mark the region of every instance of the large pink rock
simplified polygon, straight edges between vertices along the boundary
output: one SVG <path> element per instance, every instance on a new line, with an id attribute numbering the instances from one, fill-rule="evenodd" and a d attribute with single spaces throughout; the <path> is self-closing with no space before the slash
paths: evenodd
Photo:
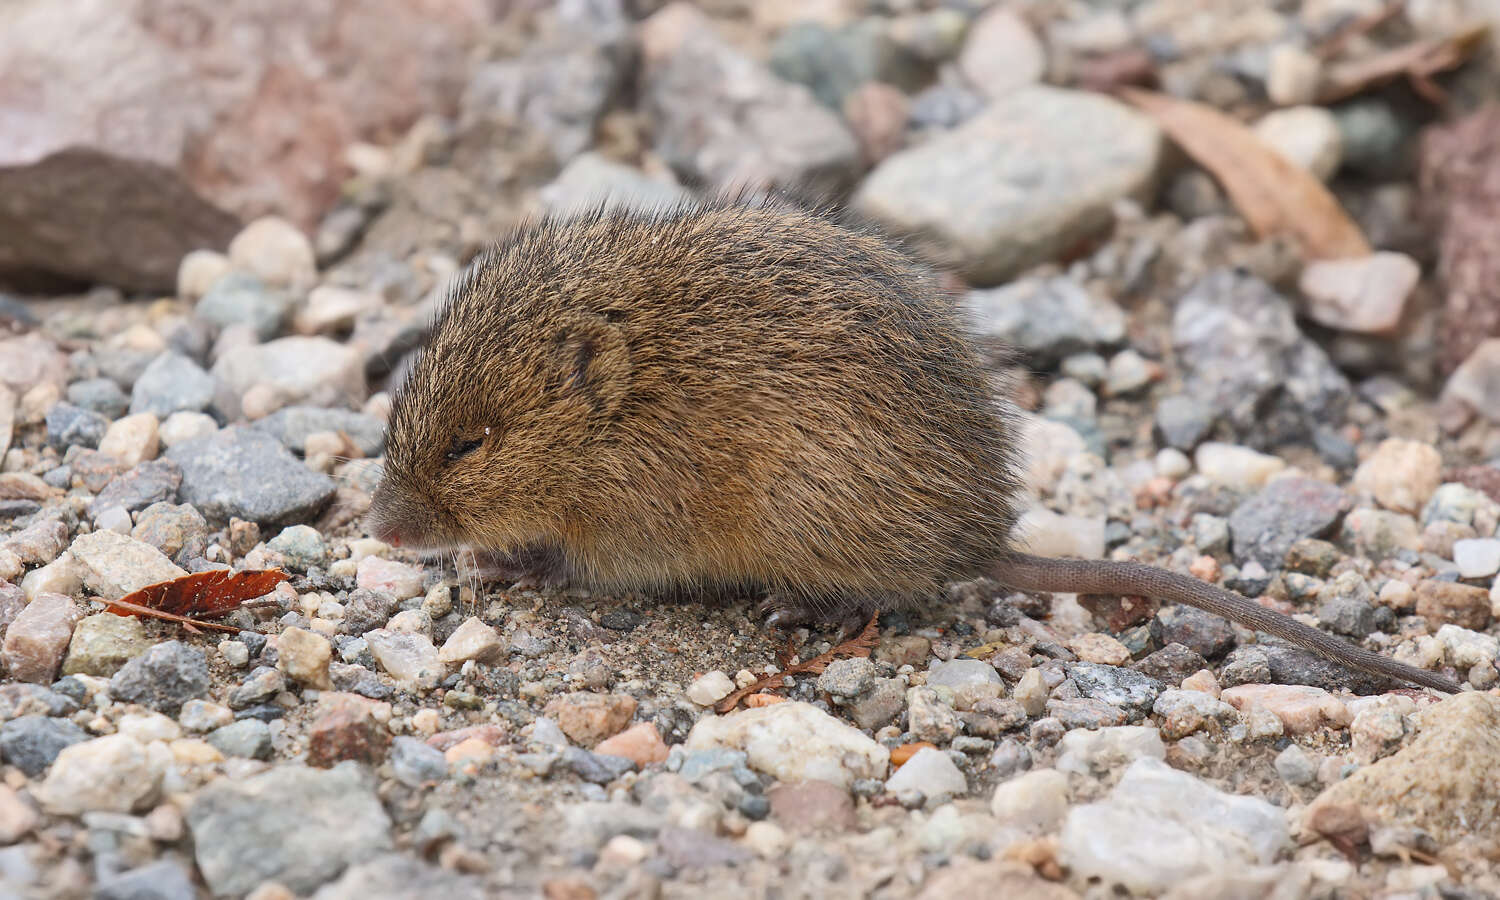
<path id="1" fill-rule="evenodd" d="M 67 167 L 37 165 L 65 148 L 87 148 L 102 156 L 158 165 L 186 183 L 177 189 L 245 220 L 277 212 L 309 231 L 334 199 L 346 171 L 342 153 L 352 140 L 392 141 L 423 113 L 451 114 L 465 79 L 467 49 L 491 17 L 485 0 L 320 0 L 12 0 L 0 5 L 0 154 L 0 166 L 33 169 L 39 175 Z M 41 258 L 18 261 L 4 249 L 35 242 L 36 233 L 0 238 L 0 258 L 8 268 L 38 268 L 71 277 L 122 277 L 103 262 L 128 263 L 128 256 L 94 240 L 57 264 Z M 158 209 L 145 220 L 164 235 L 201 234 L 207 246 L 222 247 L 232 233 L 199 202 L 182 199 L 176 204 L 188 222 L 163 219 Z M 120 220 L 136 211 L 107 201 L 107 187 L 69 194 L 59 183 L 49 192 L 34 186 L 33 194 L 76 205 L 75 222 L 86 209 L 113 223 L 112 235 L 129 230 Z M 171 288 L 176 259 L 168 272 L 139 265 L 122 284 Z M 31 210 L 0 207 L 0 222 L 26 223 Z M 94 177 L 113 170 L 97 158 L 88 170 Z M 161 171 L 121 173 L 121 177 L 161 177 Z M 77 177 L 76 165 L 53 178 Z M 66 269 L 92 261 L 79 272 Z"/>
<path id="2" fill-rule="evenodd" d="M 23 609 L 6 630 L 0 654 L 10 677 L 16 681 L 49 684 L 55 679 L 80 614 L 71 598 L 58 594 L 42 593 Z"/>

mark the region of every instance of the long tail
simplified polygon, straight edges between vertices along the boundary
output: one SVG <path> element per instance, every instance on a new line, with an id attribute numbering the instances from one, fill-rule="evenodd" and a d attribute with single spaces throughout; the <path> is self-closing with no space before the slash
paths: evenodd
<path id="1" fill-rule="evenodd" d="M 995 580 L 1015 590 L 1114 595 L 1144 595 L 1190 605 L 1285 640 L 1353 668 L 1377 675 L 1424 686 L 1445 693 L 1459 693 L 1463 687 L 1449 678 L 1396 661 L 1306 625 L 1227 590 L 1189 576 L 1145 564 L 1125 561 L 1050 558 L 1012 552 L 1001 558 L 990 573 Z"/>

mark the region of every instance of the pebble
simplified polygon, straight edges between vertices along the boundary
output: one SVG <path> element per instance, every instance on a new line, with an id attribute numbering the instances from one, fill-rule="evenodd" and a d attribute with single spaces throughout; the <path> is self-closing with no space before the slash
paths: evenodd
<path id="1" fill-rule="evenodd" d="M 1412 517 L 1398 513 L 1368 508 L 1360 508 L 1351 511 L 1345 518 L 1339 539 L 1357 554 L 1379 561 L 1395 557 L 1402 551 L 1416 551 L 1420 549 L 1421 541 L 1417 523 Z"/>
<path id="2" fill-rule="evenodd" d="M 852 699 L 864 694 L 875 685 L 877 674 L 876 667 L 870 659 L 863 657 L 835 660 L 827 665 L 817 679 L 818 690 L 838 698 Z"/>
<path id="3" fill-rule="evenodd" d="M 328 692 L 319 695 L 319 714 L 309 728 L 308 763 L 325 769 L 343 760 L 352 760 L 370 765 L 377 765 L 385 758 L 391 739 L 390 731 L 377 719 L 375 704 L 357 695 Z"/>
<path id="4" fill-rule="evenodd" d="M 33 565 L 48 563 L 57 558 L 68 545 L 68 527 L 57 519 L 43 519 L 8 537 L 0 546 L 14 553 L 22 563 Z"/>
<path id="5" fill-rule="evenodd" d="M 114 734 L 66 746 L 54 761 L 46 778 L 34 793 L 45 811 L 55 815 L 76 815 L 96 811 L 128 813 L 144 810 L 157 800 L 162 780 L 164 761 L 139 742 L 127 736 Z"/>
<path id="6" fill-rule="evenodd" d="M 123 715 L 117 724 L 118 733 L 126 735 L 144 744 L 149 744 L 154 741 L 171 741 L 181 737 L 181 727 L 171 718 L 156 712 L 137 712 Z"/>
<path id="7" fill-rule="evenodd" d="M 139 617 L 102 613 L 81 618 L 73 631 L 62 670 L 63 675 L 83 674 L 106 678 L 112 676 L 128 661 L 146 651 L 152 644 Z"/>
<path id="8" fill-rule="evenodd" d="M 158 427 L 159 423 L 156 416 L 148 412 L 129 415 L 116 420 L 109 426 L 99 444 L 100 452 L 112 456 L 125 466 L 135 466 L 142 462 L 155 458 L 159 448 Z"/>
<path id="9" fill-rule="evenodd" d="M 1279 776 L 1289 784 L 1300 786 L 1310 785 L 1315 781 L 1317 772 L 1317 761 L 1300 746 L 1296 744 L 1290 744 L 1274 759 L 1274 766 Z"/>
<path id="10" fill-rule="evenodd" d="M 1198 446 L 1194 454 L 1194 462 L 1198 471 L 1212 482 L 1243 491 L 1255 490 L 1262 487 L 1276 474 L 1285 468 L 1286 463 L 1278 457 L 1260 453 L 1247 447 L 1216 442 L 1206 442 Z"/>
<path id="11" fill-rule="evenodd" d="M 78 565 L 78 572 L 85 586 L 105 599 L 116 600 L 144 587 L 184 576 L 188 573 L 174 564 L 153 546 L 125 535 L 106 531 L 98 531 L 77 536 L 68 551 Z"/>
<path id="12" fill-rule="evenodd" d="M 1282 811 L 1259 798 L 1222 793 L 1187 773 L 1176 771 L 1157 758 L 1141 758 L 1132 763 L 1105 801 L 1073 807 L 1068 813 L 1059 838 L 1057 856 L 1076 878 L 1094 878 L 1139 894 L 1160 894 L 1191 878 L 1209 876 L 1222 879 L 1245 867 L 1268 865 L 1291 844 Z"/>
<path id="13" fill-rule="evenodd" d="M 268 341 L 280 333 L 289 316 L 292 306 L 291 298 L 283 292 L 275 289 L 264 280 L 249 272 L 234 271 L 217 280 L 196 304 L 194 312 L 196 317 L 222 330 L 238 326 L 248 327 L 259 341 Z"/>
<path id="14" fill-rule="evenodd" d="M 1067 647 L 1083 662 L 1098 663 L 1111 666 L 1120 666 L 1126 664 L 1131 658 L 1130 650 L 1113 637 L 1103 633 L 1091 632 L 1071 638 L 1067 643 Z"/>
<path id="15" fill-rule="evenodd" d="M 1344 728 L 1351 720 L 1351 715 L 1345 703 L 1325 690 L 1313 686 L 1278 684 L 1243 684 L 1225 689 L 1221 695 L 1223 701 L 1245 713 L 1254 706 L 1272 713 L 1281 723 L 1286 732 L 1294 734 L 1305 734 L 1326 726 Z"/>
<path id="16" fill-rule="evenodd" d="M 1153 177 L 1161 147 L 1160 133 L 1145 117 L 1102 95 L 1031 84 L 1006 93 L 960 126 L 887 158 L 866 177 L 855 195 L 854 207 L 900 235 L 921 235 L 923 245 L 937 243 L 973 285 L 995 285 L 1039 259 L 1050 258 L 1109 223 L 1111 203 L 1142 191 Z"/>
<path id="17" fill-rule="evenodd" d="M 1496 384 L 1500 382 L 1500 338 L 1489 338 L 1479 344 L 1449 377 L 1443 389 L 1442 399 L 1460 401 L 1491 423 L 1500 422 L 1500 390 L 1496 390 Z"/>
<path id="18" fill-rule="evenodd" d="M 281 555 L 291 567 L 304 571 L 314 567 L 323 567 L 326 563 L 328 554 L 326 545 L 321 534 L 315 529 L 305 525 L 293 525 L 285 528 L 267 543 L 267 548 Z"/>
<path id="19" fill-rule="evenodd" d="M 857 827 L 857 818 L 853 799 L 846 789 L 826 781 L 810 780 L 791 783 L 777 784 L 767 792 L 771 816 L 779 826 L 796 834 L 845 832 Z"/>
<path id="20" fill-rule="evenodd" d="M 1297 286 L 1307 301 L 1306 312 L 1309 318 L 1328 327 L 1361 334 L 1388 336 L 1395 332 L 1405 312 L 1407 302 L 1420 277 L 1420 267 L 1416 261 L 1402 253 L 1383 251 L 1362 258 L 1311 261 L 1303 269 Z"/>
<path id="21" fill-rule="evenodd" d="M 0 755 L 6 763 L 15 766 L 31 778 L 41 775 L 65 748 L 89 739 L 89 735 L 71 721 L 42 715 L 32 714 L 18 717 L 0 725 Z"/>
<path id="22" fill-rule="evenodd" d="M 1000 6 L 989 9 L 970 25 L 957 62 L 958 69 L 965 79 L 987 98 L 997 101 L 1016 89 L 1041 80 L 1046 68 L 1045 50 L 1027 23 L 1013 10 Z"/>
<path id="23" fill-rule="evenodd" d="M 437 649 L 425 635 L 417 633 L 401 632 L 378 628 L 365 633 L 364 638 L 368 643 L 370 651 L 380 668 L 398 680 L 419 687 L 431 687 L 441 678 L 445 668 L 439 658 Z"/>
<path id="24" fill-rule="evenodd" d="M 398 736 L 393 739 L 388 758 L 397 779 L 407 786 L 414 787 L 441 781 L 448 775 L 447 763 L 442 752 L 415 738 L 404 736 Z"/>
<path id="25" fill-rule="evenodd" d="M 192 439 L 209 436 L 218 430 L 218 425 L 212 417 L 202 413 L 186 411 L 179 411 L 169 414 L 159 429 L 159 437 L 163 446 L 168 448 Z"/>
<path id="26" fill-rule="evenodd" d="M 637 700 L 626 694 L 608 694 L 578 692 L 552 699 L 545 708 L 546 715 L 553 719 L 571 741 L 587 747 L 592 747 L 604 739 L 618 733 L 629 723 L 637 708 Z"/>
<path id="27" fill-rule="evenodd" d="M 928 804 L 934 806 L 950 798 L 964 795 L 968 790 L 967 779 L 945 752 L 932 747 L 923 747 L 902 765 L 885 783 L 885 790 L 892 795 L 900 795 L 906 792 L 915 792 L 923 796 Z"/>
<path id="28" fill-rule="evenodd" d="M 293 681 L 318 690 L 330 690 L 333 686 L 329 671 L 332 655 L 332 644 L 321 635 L 299 628 L 291 627 L 283 630 L 278 639 L 277 648 L 277 668 Z"/>
<path id="29" fill-rule="evenodd" d="M 622 757 L 631 761 L 638 767 L 643 768 L 652 764 L 665 762 L 668 755 L 668 749 L 655 725 L 649 722 L 641 722 L 601 741 L 594 747 L 594 751 L 601 755 Z"/>
<path id="30" fill-rule="evenodd" d="M 1259 139 L 1293 164 L 1311 173 L 1321 181 L 1327 181 L 1337 170 L 1342 160 L 1342 138 L 1335 116 L 1325 108 L 1314 106 L 1297 106 L 1271 111 L 1254 124 L 1253 131 Z"/>
<path id="31" fill-rule="evenodd" d="M 1102 558 L 1106 547 L 1105 516 L 1071 516 L 1057 514 L 1039 505 L 1030 508 L 1023 515 L 1013 531 L 1021 537 L 1027 550 L 1034 554 L 1051 557 L 1067 556 L 1088 559 Z"/>
<path id="32" fill-rule="evenodd" d="M 233 267 L 255 275 L 269 284 L 279 287 L 299 288 L 309 286 L 317 280 L 316 258 L 311 242 L 303 232 L 285 219 L 273 216 L 265 216 L 249 223 L 229 243 L 227 254 Z"/>
<path id="33" fill-rule="evenodd" d="M 0 649 L 0 662 L 4 663 L 9 677 L 17 681 L 50 685 L 56 677 L 76 624 L 82 616 L 71 598 L 60 594 L 43 592 L 37 594 L 16 616 L 6 629 Z"/>
<path id="34" fill-rule="evenodd" d="M 141 463 L 111 479 L 97 494 L 87 511 L 97 519 L 111 515 L 126 514 L 142 510 L 155 503 L 175 501 L 182 479 L 181 470 L 170 460 L 154 460 Z M 122 533 L 129 533 L 132 528 L 127 514 L 122 522 Z"/>
<path id="35" fill-rule="evenodd" d="M 273 880 L 298 893 L 307 894 L 357 860 L 391 848 L 391 823 L 367 776 L 351 763 L 343 763 L 326 771 L 295 764 L 282 764 L 266 772 L 241 779 L 220 778 L 198 792 L 186 813 L 198 867 L 209 889 L 216 894 L 244 895 L 264 881 Z"/>
<path id="36" fill-rule="evenodd" d="M 190 301 L 195 301 L 208 291 L 212 285 L 231 270 L 232 264 L 227 256 L 217 251 L 199 248 L 184 255 L 178 266 L 176 282 L 178 298 Z"/>
<path id="37" fill-rule="evenodd" d="M 242 398 L 243 412 L 248 419 L 259 419 L 283 407 L 294 405 L 359 406 L 367 397 L 363 358 L 357 346 L 345 344 L 320 336 L 292 336 L 237 349 L 218 357 L 211 372 L 235 395 Z M 253 392 L 259 392 L 262 402 L 258 407 L 250 402 Z"/>
<path id="38" fill-rule="evenodd" d="M 1104 773 L 1124 763 L 1141 758 L 1165 759 L 1166 750 L 1158 730 L 1152 727 L 1120 725 L 1092 730 L 1077 729 L 1066 732 L 1059 745 L 1060 752 L 1056 766 L 1061 771 L 1083 774 Z"/>
<path id="39" fill-rule="evenodd" d="M 1419 514 L 1441 482 L 1442 458 L 1437 449 L 1428 444 L 1399 438 L 1388 438 L 1380 443 L 1374 454 L 1362 463 L 1355 472 L 1353 482 L 1355 489 L 1369 493 L 1386 509 L 1411 515 Z"/>
<path id="40" fill-rule="evenodd" d="M 8 786 L 0 785 L 0 844 L 9 845 L 18 842 L 32 831 L 40 822 L 41 816 L 30 803 L 22 799 L 16 791 Z"/>
<path id="41" fill-rule="evenodd" d="M 1021 704 L 1027 715 L 1033 717 L 1040 716 L 1044 712 L 1049 693 L 1039 669 L 1028 669 L 1012 690 L 1012 698 Z"/>
<path id="42" fill-rule="evenodd" d="M 959 732 L 962 723 L 956 712 L 933 688 L 922 686 L 913 686 L 906 691 L 908 729 L 916 739 L 940 744 L 950 742 Z"/>
<path id="43" fill-rule="evenodd" d="M 357 587 L 386 594 L 399 601 L 420 596 L 424 593 L 422 585 L 424 574 L 421 569 L 402 563 L 376 556 L 368 556 L 358 563 L 356 578 Z"/>
<path id="44" fill-rule="evenodd" d="M 1099 700 L 1112 706 L 1133 710 L 1149 709 L 1163 688 L 1161 683 L 1150 677 L 1131 669 L 1094 663 L 1080 662 L 1070 667 L 1069 676 L 1085 698 Z"/>
<path id="45" fill-rule="evenodd" d="M 118 701 L 138 703 L 173 716 L 187 700 L 204 696 L 209 688 L 209 674 L 206 659 L 202 651 L 180 641 L 173 640 L 156 644 L 142 654 L 128 661 L 109 681 L 109 694 Z"/>
<path id="46" fill-rule="evenodd" d="M 1004 689 L 1003 681 L 993 666 L 982 660 L 960 657 L 947 662 L 935 662 L 928 670 L 927 686 L 947 688 L 952 693 L 955 708 L 971 709 L 977 702 L 1002 696 Z"/>
<path id="47" fill-rule="evenodd" d="M 75 381 L 68 386 L 65 396 L 69 403 L 99 414 L 107 419 L 116 419 L 125 414 L 129 407 L 129 398 L 113 379 L 100 377 Z M 3 449 L 4 442 L 0 442 L 0 449 Z"/>
<path id="48" fill-rule="evenodd" d="M 1500 572 L 1500 539 L 1492 538 L 1480 538 L 1455 541 L 1453 547 L 1453 559 L 1458 568 L 1460 578 L 1487 578 Z"/>
<path id="49" fill-rule="evenodd" d="M 379 419 L 361 412 L 309 406 L 287 406 L 256 421 L 252 427 L 270 434 L 293 452 L 302 453 L 306 452 L 308 439 L 318 433 L 335 432 L 347 436 L 365 457 L 374 457 L 383 453 L 385 440 L 385 424 Z"/>
<path id="50" fill-rule="evenodd" d="M 1330 807 L 1353 804 L 1366 811 L 1370 821 L 1382 824 L 1419 827 L 1442 845 L 1465 838 L 1484 842 L 1500 836 L 1500 820 L 1492 814 L 1500 800 L 1500 791 L 1492 774 L 1500 763 L 1500 699 L 1480 692 L 1465 692 L 1428 707 L 1420 713 L 1420 732 L 1407 746 L 1391 756 L 1361 768 L 1327 788 L 1307 808 L 1303 822 L 1311 822 Z"/>
<path id="51" fill-rule="evenodd" d="M 1118 343 L 1124 338 L 1125 316 L 1120 307 L 1107 297 L 1093 293 L 1068 277 L 1044 279 L 1027 278 L 994 288 L 970 291 L 964 298 L 964 304 L 975 325 L 978 338 L 987 343 L 1015 348 L 1039 364 L 1046 365 L 1082 351 Z"/>
<path id="52" fill-rule="evenodd" d="M 460 665 L 469 660 L 494 665 L 507 654 L 507 644 L 494 628 L 471 616 L 463 621 L 453 632 L 439 650 L 439 661 L 451 665 Z"/>
<path id="53" fill-rule="evenodd" d="M 109 421 L 97 413 L 63 402 L 52 404 L 45 414 L 45 421 L 48 444 L 61 452 L 73 446 L 96 448 L 107 430 Z"/>
<path id="54" fill-rule="evenodd" d="M 1023 773 L 998 784 L 990 800 L 990 810 L 1000 825 L 1036 833 L 1053 832 L 1063 821 L 1069 808 L 1067 775 L 1055 769 L 1043 768 Z"/>
<path id="55" fill-rule="evenodd" d="M 1270 48 L 1267 64 L 1266 91 L 1272 102 L 1280 106 L 1308 103 L 1314 99 L 1321 78 L 1322 64 L 1318 57 L 1292 43 L 1278 43 Z"/>
<path id="56" fill-rule="evenodd" d="M 734 682 L 723 671 L 715 670 L 695 679 L 688 687 L 685 694 L 690 701 L 701 707 L 708 707 L 728 696 L 735 688 Z"/>
<path id="57" fill-rule="evenodd" d="M 770 774 L 783 782 L 818 779 L 849 789 L 856 779 L 884 779 L 889 757 L 888 750 L 854 728 L 804 702 L 791 701 L 699 719 L 683 744 L 687 750 L 734 749 L 745 751 L 750 768 Z"/>
<path id="58" fill-rule="evenodd" d="M 82 590 L 82 582 L 79 572 L 81 568 L 70 553 L 65 552 L 51 563 L 27 573 L 20 584 L 27 598 L 33 600 L 45 593 L 54 593 L 66 596 Z"/>
<path id="59" fill-rule="evenodd" d="M 1154 420 L 1155 428 L 1164 444 L 1169 447 L 1184 451 L 1192 450 L 1210 431 L 1216 417 L 1215 411 L 1207 404 L 1183 394 L 1173 394 L 1162 398 L 1156 405 Z"/>
<path id="60" fill-rule="evenodd" d="M 1489 625 L 1492 615 L 1488 589 L 1453 582 L 1428 579 L 1416 585 L 1416 613 L 1439 625 L 1450 624 L 1481 632 Z"/>
<path id="61" fill-rule="evenodd" d="M 336 486 L 328 477 L 311 471 L 269 435 L 245 427 L 230 427 L 207 436 L 181 442 L 168 449 L 166 456 L 182 469 L 181 500 L 197 507 L 210 521 L 224 522 L 233 517 L 269 525 L 289 524 L 314 517 L 333 498 Z"/>
<path id="62" fill-rule="evenodd" d="M 891 722 L 901 713 L 905 706 L 906 687 L 901 680 L 893 678 L 882 678 L 875 681 L 873 687 L 865 694 L 861 696 L 848 707 L 849 716 L 859 728 L 872 731 L 883 727 Z"/>
<path id="63" fill-rule="evenodd" d="M 1273 480 L 1235 508 L 1228 521 L 1236 560 L 1254 560 L 1270 570 L 1281 568 L 1292 545 L 1305 538 L 1322 536 L 1332 530 L 1347 507 L 1344 492 L 1332 484 L 1302 477 L 1284 477 Z"/>
<path id="64" fill-rule="evenodd" d="M 690 198 L 689 192 L 673 182 L 651 177 L 635 168 L 609 159 L 601 154 L 591 151 L 580 154 L 569 161 L 552 181 L 538 191 L 539 200 L 551 211 L 561 213 L 574 212 L 602 204 L 608 208 L 653 209 L 667 207 Z"/>
<path id="65" fill-rule="evenodd" d="M 190 872 L 176 861 L 164 859 L 128 871 L 101 878 L 94 894 L 95 900 L 194 900 L 198 895 Z"/>
<path id="66" fill-rule="evenodd" d="M 197 699 L 185 701 L 178 715 L 178 720 L 182 727 L 192 733 L 206 733 L 222 727 L 233 721 L 233 714 L 230 709 L 219 704 Z"/>
<path id="67" fill-rule="evenodd" d="M 201 413 L 213 403 L 217 386 L 216 379 L 191 359 L 177 352 L 168 350 L 155 357 L 136 380 L 132 388 L 130 410 L 133 415 L 149 413 L 160 419 L 167 419 L 178 413 Z M 175 441 L 162 439 L 169 445 Z M 170 437 L 179 438 L 174 432 Z"/>

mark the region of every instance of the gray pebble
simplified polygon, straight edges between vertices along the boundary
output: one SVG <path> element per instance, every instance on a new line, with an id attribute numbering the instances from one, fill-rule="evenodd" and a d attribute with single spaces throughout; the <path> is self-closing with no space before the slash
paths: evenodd
<path id="1" fill-rule="evenodd" d="M 52 405 L 45 414 L 47 444 L 62 452 L 73 445 L 96 449 L 110 425 L 109 420 L 97 413 L 66 402 L 59 402 Z"/>
<path id="2" fill-rule="evenodd" d="M 207 734 L 205 740 L 227 756 L 266 760 L 270 758 L 272 753 L 272 742 L 269 726 L 266 722 L 252 718 L 239 720 L 219 728 Z"/>
<path id="3" fill-rule="evenodd" d="M 19 717 L 0 725 L 0 759 L 18 768 L 28 776 L 36 777 L 47 769 L 65 747 L 88 739 L 89 735 L 70 720 L 33 714 Z"/>
<path id="4" fill-rule="evenodd" d="M 118 701 L 139 703 L 169 715 L 175 714 L 186 700 L 204 697 L 209 685 L 209 672 L 203 652 L 178 640 L 157 644 L 141 655 L 127 662 L 110 680 L 109 694 Z"/>
<path id="5" fill-rule="evenodd" d="M 247 427 L 230 427 L 210 435 L 178 443 L 167 451 L 167 457 L 180 466 L 184 476 L 179 494 L 184 501 L 194 504 L 210 521 L 222 522 L 234 517 L 270 525 L 290 524 L 314 517 L 332 500 L 336 487 L 331 479 L 308 468 L 271 436 Z"/>
<path id="6" fill-rule="evenodd" d="M 387 758 L 397 779 L 409 787 L 419 787 L 424 784 L 443 781 L 447 774 L 447 764 L 443 753 L 420 740 L 407 736 L 396 736 L 393 741 Z"/>
<path id="7" fill-rule="evenodd" d="M 207 409 L 213 401 L 217 385 L 216 379 L 188 357 L 173 351 L 165 351 L 152 360 L 133 385 L 130 403 L 130 413 L 150 412 L 163 419 L 178 411 L 200 412 Z"/>
<path id="8" fill-rule="evenodd" d="M 70 404 L 95 412 L 111 420 L 119 418 L 128 411 L 130 399 L 114 380 L 106 378 L 91 378 L 71 383 L 68 387 L 65 396 Z"/>

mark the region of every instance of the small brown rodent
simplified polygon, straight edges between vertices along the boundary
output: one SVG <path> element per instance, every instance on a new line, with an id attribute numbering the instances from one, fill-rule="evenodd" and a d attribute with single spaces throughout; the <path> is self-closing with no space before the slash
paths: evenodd
<path id="1" fill-rule="evenodd" d="M 862 622 L 871 612 L 934 597 L 946 582 L 983 575 L 1019 590 L 1147 596 L 1187 603 L 1375 674 L 1453 693 L 1460 687 L 1447 678 L 1378 655 L 1197 579 L 1129 561 L 1044 559 L 1012 550 L 1012 531 L 1022 505 L 1016 408 L 994 392 L 965 326 L 925 266 L 873 230 L 784 202 L 692 204 L 652 214 L 606 211 L 527 225 L 476 261 L 460 280 L 392 404 L 385 474 L 373 498 L 369 525 L 380 539 L 419 550 L 470 546 L 502 554 L 509 576 L 630 591 L 753 586 L 770 592 L 769 624 Z"/>

